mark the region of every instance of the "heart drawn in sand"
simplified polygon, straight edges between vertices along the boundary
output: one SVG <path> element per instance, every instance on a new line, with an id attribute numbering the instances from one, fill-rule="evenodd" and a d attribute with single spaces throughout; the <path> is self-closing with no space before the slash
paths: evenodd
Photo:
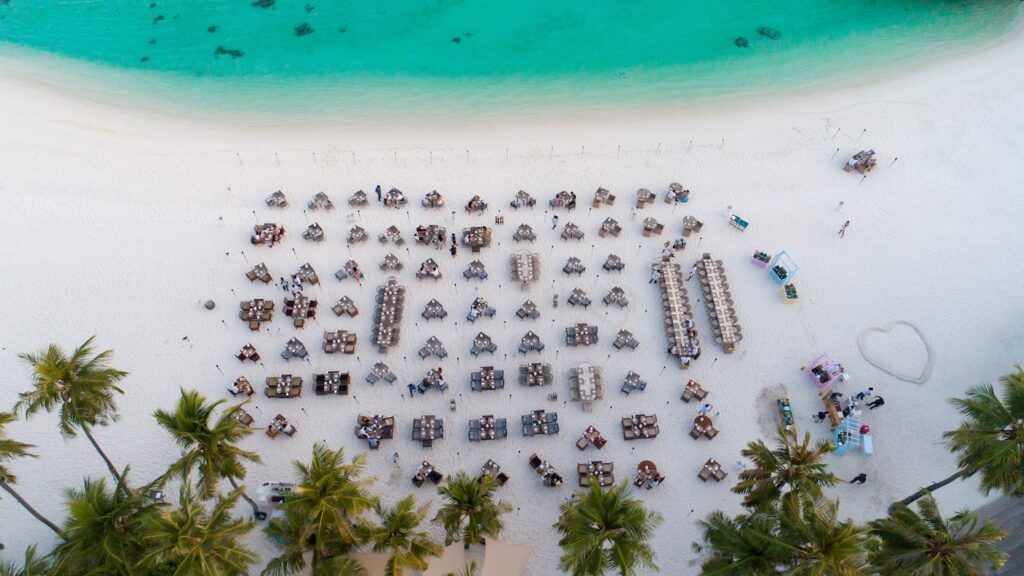
<path id="1" fill-rule="evenodd" d="M 863 358 L 869 363 L 885 373 L 900 380 L 923 385 L 930 376 L 933 366 L 933 352 L 920 330 L 911 323 L 904 321 L 895 321 L 883 327 L 871 327 L 862 332 L 858 339 L 858 345 Z"/>

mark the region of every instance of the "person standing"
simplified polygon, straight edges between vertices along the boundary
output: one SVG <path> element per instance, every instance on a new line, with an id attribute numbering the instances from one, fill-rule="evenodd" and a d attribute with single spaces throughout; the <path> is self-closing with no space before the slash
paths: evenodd
<path id="1" fill-rule="evenodd" d="M 453 258 L 456 257 L 457 252 L 457 248 L 456 244 L 452 244 L 450 248 L 450 253 Z"/>
<path id="2" fill-rule="evenodd" d="M 858 402 L 868 397 L 873 395 L 874 387 L 868 387 L 867 389 L 855 395 L 854 398 Z"/>
<path id="3" fill-rule="evenodd" d="M 850 221 L 848 219 L 842 226 L 839 231 L 838 234 L 841 238 L 845 237 L 845 232 L 849 225 L 850 225 Z"/>
<path id="4" fill-rule="evenodd" d="M 697 271 L 697 264 L 694 264 L 690 269 L 686 278 L 685 281 L 690 281 L 693 276 Z"/>
<path id="5" fill-rule="evenodd" d="M 881 406 L 885 403 L 883 397 L 877 396 L 867 403 L 867 404 L 871 410 L 872 410 Z"/>
<path id="6" fill-rule="evenodd" d="M 552 224 L 552 229 L 554 229 L 557 227 L 559 218 L 557 214 L 556 214 L 552 216 L 552 220 L 553 226 Z"/>
<path id="7" fill-rule="evenodd" d="M 375 188 L 376 195 L 378 200 L 378 202 L 382 202 L 382 190 L 380 185 L 378 183 Z"/>
<path id="8" fill-rule="evenodd" d="M 867 477 L 866 473 L 861 472 L 848 483 L 855 484 L 865 484 Z"/>

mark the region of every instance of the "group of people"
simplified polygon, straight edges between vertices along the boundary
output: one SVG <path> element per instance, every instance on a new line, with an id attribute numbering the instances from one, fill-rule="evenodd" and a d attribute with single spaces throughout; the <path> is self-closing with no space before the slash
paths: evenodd
<path id="1" fill-rule="evenodd" d="M 844 418 L 853 414 L 859 414 L 858 405 L 867 399 L 866 404 L 870 410 L 880 407 L 885 403 L 884 399 L 880 396 L 874 394 L 874 387 L 869 387 L 855 395 L 847 398 L 846 406 L 842 408 L 841 413 Z M 829 394 L 829 400 L 837 404 L 841 404 L 842 393 L 834 391 Z M 828 412 L 822 411 L 816 414 L 814 418 L 814 422 L 822 422 L 828 418 Z"/>
<path id="2" fill-rule="evenodd" d="M 303 281 L 299 275 L 295 274 L 291 278 L 290 282 L 283 277 L 280 278 L 280 285 L 283 290 L 290 293 L 294 299 L 302 295 L 303 285 Z"/>
<path id="3" fill-rule="evenodd" d="M 407 384 L 410 398 L 412 398 L 417 390 L 420 394 L 424 394 L 428 389 L 436 387 L 442 392 L 447 389 L 447 384 L 443 376 L 443 367 L 439 367 L 428 371 L 418 386 L 412 383 Z M 454 399 L 450 407 L 454 408 Z"/>

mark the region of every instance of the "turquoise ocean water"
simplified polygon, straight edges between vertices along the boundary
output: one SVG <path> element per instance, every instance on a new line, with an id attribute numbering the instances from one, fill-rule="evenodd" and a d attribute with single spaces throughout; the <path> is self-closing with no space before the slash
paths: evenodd
<path id="1" fill-rule="evenodd" d="M 501 113 L 538 107 L 595 108 L 718 98 L 736 94 L 755 94 L 859 79 L 965 49 L 1012 29 L 1020 2 L 1004 0 L 954 2 L 943 0 L 592 0 L 588 2 L 459 0 L 0 0 L 0 56 L 58 62 L 64 71 L 53 76 L 95 93 L 147 99 L 156 104 L 211 112 L 311 116 L 334 112 L 351 115 Z"/>

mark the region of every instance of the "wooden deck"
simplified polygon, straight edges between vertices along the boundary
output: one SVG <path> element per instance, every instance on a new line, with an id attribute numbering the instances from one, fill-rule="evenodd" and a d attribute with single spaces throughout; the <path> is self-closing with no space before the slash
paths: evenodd
<path id="1" fill-rule="evenodd" d="M 1024 574 L 1024 498 L 1010 498 L 1004 496 L 979 509 L 982 518 L 990 518 L 1009 533 L 1006 539 L 1001 542 L 997 547 L 1011 556 L 1004 568 L 996 573 L 1002 575 L 1015 575 Z"/>

